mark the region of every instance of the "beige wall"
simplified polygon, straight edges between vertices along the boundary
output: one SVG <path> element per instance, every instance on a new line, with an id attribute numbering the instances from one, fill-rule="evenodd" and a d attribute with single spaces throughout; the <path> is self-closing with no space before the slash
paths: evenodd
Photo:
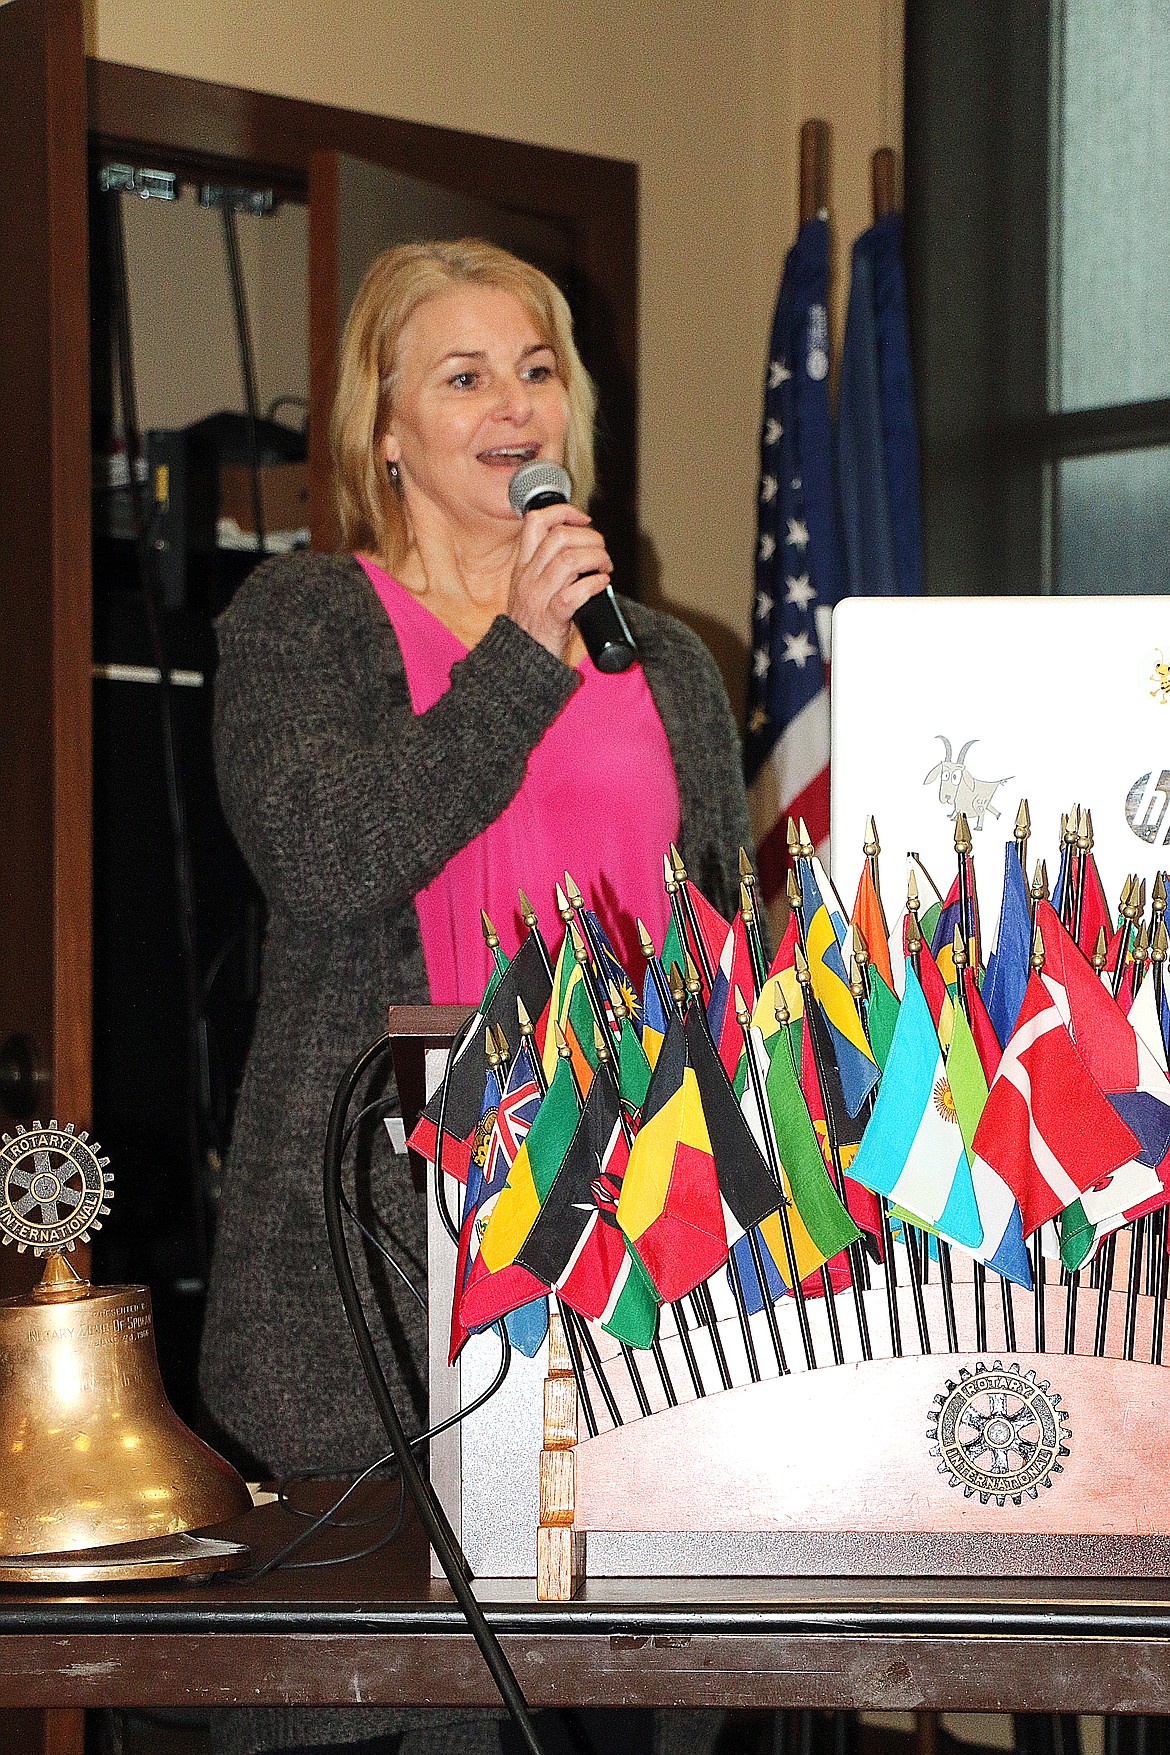
<path id="1" fill-rule="evenodd" d="M 759 398 L 766 336 L 778 273 L 795 222 L 797 130 L 805 117 L 822 114 L 834 124 L 834 204 L 838 262 L 847 265 L 848 242 L 868 220 L 868 158 L 876 145 L 900 142 L 901 0 L 588 0 L 542 0 L 528 6 L 496 0 L 409 0 L 374 10 L 367 0 L 256 0 L 246 10 L 231 0 L 202 0 L 167 11 L 143 0 L 91 0 L 90 49 L 103 58 L 421 121 L 634 160 L 641 173 L 641 486 L 643 518 L 667 601 L 706 628 L 737 693 L 750 604 Z"/>

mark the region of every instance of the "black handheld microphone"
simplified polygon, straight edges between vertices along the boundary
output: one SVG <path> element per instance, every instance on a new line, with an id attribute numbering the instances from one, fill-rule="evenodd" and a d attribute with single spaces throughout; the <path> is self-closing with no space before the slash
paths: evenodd
<path id="1" fill-rule="evenodd" d="M 589 657 L 598 669 L 607 673 L 621 672 L 637 659 L 636 643 L 609 584 L 578 609 L 573 619 L 584 641 Z M 511 505 L 522 516 L 529 511 L 555 504 L 568 504 L 571 498 L 572 484 L 568 471 L 556 464 L 536 460 L 520 466 L 510 478 L 508 493 Z"/>

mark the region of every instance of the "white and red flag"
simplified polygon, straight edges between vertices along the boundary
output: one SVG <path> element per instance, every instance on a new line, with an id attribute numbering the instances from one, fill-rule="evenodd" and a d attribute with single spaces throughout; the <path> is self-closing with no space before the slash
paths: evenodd
<path id="1" fill-rule="evenodd" d="M 1016 1027 L 1005 1051 L 973 1139 L 975 1153 L 995 1170 L 1012 1191 L 1020 1207 L 1025 1237 L 1137 1156 L 1141 1144 L 1089 1072 L 1067 1028 L 1059 1005 L 1036 971 L 1031 972 Z"/>

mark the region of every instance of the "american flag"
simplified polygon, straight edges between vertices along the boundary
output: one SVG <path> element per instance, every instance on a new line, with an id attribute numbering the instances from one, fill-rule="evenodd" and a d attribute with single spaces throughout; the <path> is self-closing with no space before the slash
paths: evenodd
<path id="1" fill-rule="evenodd" d="M 823 216 L 805 221 L 786 260 L 774 316 L 765 384 L 745 770 L 765 903 L 784 893 L 787 868 L 786 819 L 803 817 L 819 853 L 826 858 L 829 826 L 829 738 L 828 639 L 831 611 L 841 592 L 841 554 L 832 473 L 828 386 L 829 354 L 827 318 L 828 228 Z"/>

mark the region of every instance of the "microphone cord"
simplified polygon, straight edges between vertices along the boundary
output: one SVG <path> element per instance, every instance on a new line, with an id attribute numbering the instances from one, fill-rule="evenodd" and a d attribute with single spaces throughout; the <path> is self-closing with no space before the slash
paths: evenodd
<path id="1" fill-rule="evenodd" d="M 342 1154 L 346 1112 L 361 1078 L 390 1052 L 390 1037 L 382 1034 L 349 1064 L 335 1092 L 325 1141 L 323 1197 L 327 1231 L 334 1268 L 346 1314 L 378 1415 L 387 1433 L 399 1473 L 481 1653 L 529 1755 L 546 1755 L 531 1712 L 515 1675 L 470 1586 L 466 1558 L 437 1495 L 419 1467 L 391 1395 L 369 1329 L 355 1279 L 344 1232 L 341 1202 Z"/>

